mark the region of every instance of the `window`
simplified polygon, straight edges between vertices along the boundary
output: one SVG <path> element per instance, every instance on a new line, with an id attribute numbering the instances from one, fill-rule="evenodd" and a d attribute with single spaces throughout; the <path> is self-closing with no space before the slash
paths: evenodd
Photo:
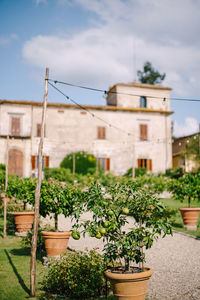
<path id="1" fill-rule="evenodd" d="M 39 164 L 39 156 L 32 155 L 34 156 L 31 157 L 32 169 L 33 170 L 35 169 L 38 168 Z M 42 168 L 49 167 L 49 156 L 43 156 L 42 159 Z"/>
<path id="2" fill-rule="evenodd" d="M 99 127 L 97 128 L 98 130 L 97 134 L 98 138 L 99 139 L 105 139 L 106 137 L 106 128 L 104 127 Z"/>
<path id="3" fill-rule="evenodd" d="M 140 99 L 140 108 L 146 108 L 147 106 L 147 100 L 145 96 L 141 96 Z"/>
<path id="4" fill-rule="evenodd" d="M 141 141 L 145 141 L 149 138 L 147 138 L 148 133 L 148 129 L 147 124 L 140 124 L 140 139 Z"/>
<path id="5" fill-rule="evenodd" d="M 149 170 L 151 173 L 152 169 L 152 159 L 140 159 L 139 157 L 138 162 L 138 168 L 146 168 L 148 172 Z"/>
<path id="6" fill-rule="evenodd" d="M 12 116 L 11 119 L 11 135 L 14 136 L 20 136 L 20 117 L 16 117 Z"/>
<path id="7" fill-rule="evenodd" d="M 41 137 L 41 124 L 37 124 L 37 131 L 36 135 L 37 137 Z M 44 125 L 44 136 L 46 136 L 46 125 Z"/>
<path id="8" fill-rule="evenodd" d="M 106 171 L 110 171 L 110 158 L 98 158 L 98 160 L 102 169 Z"/>

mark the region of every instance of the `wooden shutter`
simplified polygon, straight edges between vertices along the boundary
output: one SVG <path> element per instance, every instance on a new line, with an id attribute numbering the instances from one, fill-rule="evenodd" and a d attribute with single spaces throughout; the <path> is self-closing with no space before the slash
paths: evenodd
<path id="1" fill-rule="evenodd" d="M 147 140 L 147 125 L 145 124 L 140 124 L 140 140 Z"/>
<path id="2" fill-rule="evenodd" d="M 41 124 L 37 124 L 37 132 L 36 136 L 39 137 L 41 137 Z M 46 137 L 46 123 L 44 126 L 44 137 Z"/>
<path id="3" fill-rule="evenodd" d="M 152 159 L 148 159 L 148 171 L 152 172 Z"/>
<path id="4" fill-rule="evenodd" d="M 98 139 L 105 139 L 106 132 L 105 127 L 98 127 Z"/>
<path id="5" fill-rule="evenodd" d="M 136 160 L 138 161 L 138 168 L 139 168 L 143 167 L 141 165 L 141 159 Z"/>
<path id="6" fill-rule="evenodd" d="M 37 124 L 37 137 L 40 137 L 41 135 L 41 124 Z"/>
<path id="7" fill-rule="evenodd" d="M 110 171 L 110 158 L 106 158 L 105 161 L 105 169 L 106 171 Z"/>
<path id="8" fill-rule="evenodd" d="M 11 120 L 11 135 L 16 136 L 20 136 L 20 117 L 12 117 Z"/>
<path id="9" fill-rule="evenodd" d="M 45 156 L 44 159 L 44 167 L 49 167 L 49 156 Z"/>
<path id="10" fill-rule="evenodd" d="M 32 168 L 32 170 L 36 169 L 36 157 L 34 154 L 31 158 Z"/>

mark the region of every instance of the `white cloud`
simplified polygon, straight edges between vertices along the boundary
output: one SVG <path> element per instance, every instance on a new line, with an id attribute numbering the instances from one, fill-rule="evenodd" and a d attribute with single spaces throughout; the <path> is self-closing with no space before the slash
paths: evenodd
<path id="1" fill-rule="evenodd" d="M 167 75 L 164 84 L 172 87 L 179 96 L 185 96 L 198 95 L 200 91 L 199 85 L 197 79 L 199 75 L 200 54 L 199 49 L 200 39 L 198 39 L 200 26 L 199 18 L 200 12 L 200 2 L 188 0 L 178 0 L 174 1 L 170 0 L 163 1 L 145 0 L 76 0 L 72 1 L 66 0 L 59 0 L 58 3 L 64 5 L 77 5 L 86 10 L 93 12 L 92 26 L 88 28 L 72 34 L 64 36 L 62 35 L 36 36 L 25 43 L 23 50 L 23 57 L 31 64 L 43 68 L 49 65 L 51 73 L 59 79 L 64 79 L 76 83 L 83 83 L 100 87 L 104 86 L 106 87 L 117 82 L 125 82 L 134 80 L 133 59 L 135 53 L 136 60 L 136 70 L 141 69 L 145 61 L 151 61 L 154 67 L 162 73 L 165 72 Z M 46 0 L 37 0 L 37 3 L 46 2 Z M 133 44 L 137 47 L 134 49 Z"/>
<path id="2" fill-rule="evenodd" d="M 178 123 L 176 120 L 174 123 L 174 134 L 172 134 L 176 137 L 180 137 L 189 135 L 195 133 L 197 133 L 199 129 L 199 125 L 197 120 L 195 118 L 187 117 L 184 121 L 184 123 Z"/>

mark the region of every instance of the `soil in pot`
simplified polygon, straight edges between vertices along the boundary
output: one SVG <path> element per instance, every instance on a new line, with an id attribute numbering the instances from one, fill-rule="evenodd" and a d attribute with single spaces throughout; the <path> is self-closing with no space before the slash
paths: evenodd
<path id="1" fill-rule="evenodd" d="M 200 210 L 200 208 L 179 208 L 179 209 L 181 213 L 184 224 L 184 228 L 186 228 L 188 230 L 197 230 L 197 222 Z"/>
<path id="2" fill-rule="evenodd" d="M 115 294 L 115 299 L 120 300 L 145 300 L 147 289 L 148 281 L 151 276 L 152 276 L 153 272 L 150 268 L 143 268 L 131 267 L 131 272 L 123 272 L 123 270 L 117 269 L 116 268 L 112 269 L 106 271 L 106 276 L 110 281 L 112 285 L 113 291 L 114 296 Z"/>
<path id="3" fill-rule="evenodd" d="M 58 256 L 66 251 L 70 235 L 71 235 L 71 232 L 68 231 L 60 232 L 42 231 L 41 233 L 44 238 L 46 252 L 47 256 L 51 256 L 53 257 Z"/>

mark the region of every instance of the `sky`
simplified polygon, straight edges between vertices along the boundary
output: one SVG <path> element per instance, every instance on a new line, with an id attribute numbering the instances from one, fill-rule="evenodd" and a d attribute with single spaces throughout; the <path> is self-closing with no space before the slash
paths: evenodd
<path id="1" fill-rule="evenodd" d="M 137 70 L 142 70 L 145 62 L 150 61 L 155 69 L 162 73 L 166 73 L 166 78 L 161 85 L 172 88 L 171 97 L 178 98 L 200 99 L 200 7 L 200 0 L 167 0 L 163 1 L 151 0 L 19 0 L 0 0 L 0 99 L 42 101 L 44 93 L 44 86 L 45 68 L 49 67 L 51 79 L 99 89 L 108 90 L 111 85 L 121 82 L 126 83 L 137 80 Z M 198 131 L 200 120 L 200 102 L 171 100 L 172 119 L 174 123 L 174 133 L 175 137 L 188 135 Z M 62 85 L 57 86 L 66 94 L 80 104 L 106 105 L 103 93 L 93 92 Z M 61 102 L 66 103 L 66 99 L 49 85 L 48 102 Z"/>

